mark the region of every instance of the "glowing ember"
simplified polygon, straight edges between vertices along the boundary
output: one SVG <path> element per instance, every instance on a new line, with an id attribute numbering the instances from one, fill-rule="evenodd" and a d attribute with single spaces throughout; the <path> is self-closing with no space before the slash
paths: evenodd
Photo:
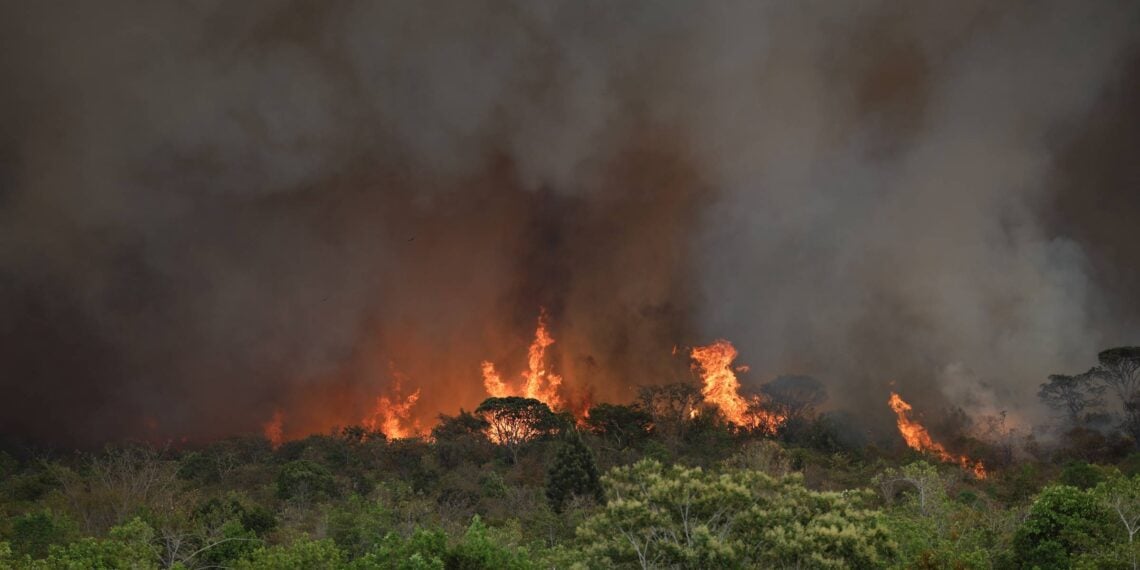
<path id="1" fill-rule="evenodd" d="M 483 383 L 487 393 L 493 397 L 521 396 L 540 400 L 554 410 L 564 407 L 559 391 L 563 379 L 546 368 L 546 351 L 555 341 L 547 329 L 547 314 L 543 309 L 539 316 L 534 340 L 528 349 L 528 369 L 522 373 L 523 383 L 522 391 L 512 389 L 501 379 L 492 362 L 482 362 Z"/>
<path id="2" fill-rule="evenodd" d="M 362 420 L 363 425 L 370 430 L 381 431 L 388 439 L 402 439 L 417 436 L 421 431 L 418 421 L 409 426 L 408 421 L 411 415 L 411 410 L 418 400 L 420 395 L 420 390 L 418 389 L 406 398 L 400 399 L 402 376 L 395 374 L 394 396 L 381 396 L 377 398 L 375 408 L 371 415 Z"/>
<path id="3" fill-rule="evenodd" d="M 964 455 L 955 455 L 946 450 L 943 445 L 933 440 L 924 426 L 908 417 L 912 407 L 896 393 L 892 392 L 888 403 L 897 416 L 897 424 L 899 431 L 909 447 L 918 451 L 931 453 L 939 457 L 942 461 L 956 463 L 965 469 L 971 470 L 978 479 L 984 479 L 987 475 L 982 461 L 974 461 Z"/>
<path id="4" fill-rule="evenodd" d="M 277 449 L 283 442 L 283 421 L 284 415 L 281 410 L 276 410 L 273 415 L 270 421 L 263 424 L 263 432 L 265 437 L 270 443 L 273 449 Z"/>
<path id="5" fill-rule="evenodd" d="M 731 365 L 738 353 L 735 348 L 729 341 L 721 339 L 707 346 L 693 348 L 690 354 L 694 362 L 693 367 L 701 376 L 703 383 L 702 392 L 705 401 L 717 406 L 728 421 L 738 426 L 757 429 L 772 433 L 784 422 L 784 417 L 760 409 L 761 400 L 757 395 L 746 398 L 739 393 L 740 384 Z M 697 413 L 694 409 L 690 417 L 696 417 Z M 739 370 L 748 370 L 742 366 Z"/>

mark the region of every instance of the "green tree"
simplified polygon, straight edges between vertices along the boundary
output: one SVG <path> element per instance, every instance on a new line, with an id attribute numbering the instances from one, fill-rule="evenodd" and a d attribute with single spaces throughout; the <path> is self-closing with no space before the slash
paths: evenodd
<path id="1" fill-rule="evenodd" d="M 902 489 L 910 489 L 915 492 L 918 509 L 922 515 L 933 515 L 945 509 L 947 502 L 947 480 L 935 466 L 923 461 L 916 461 L 900 468 L 888 468 L 871 481 L 877 485 L 885 502 L 890 503 Z"/>
<path id="2" fill-rule="evenodd" d="M 445 565 L 444 561 L 448 554 L 447 535 L 441 531 L 419 528 L 406 538 L 393 531 L 382 536 L 373 550 L 354 561 L 352 568 L 359 570 L 444 570 Z"/>
<path id="3" fill-rule="evenodd" d="M 504 544 L 505 540 L 490 529 L 475 515 L 462 538 L 448 554 L 445 561 L 445 567 L 449 570 L 526 570 L 537 567 L 525 549 L 514 547 Z"/>
<path id="4" fill-rule="evenodd" d="M 331 540 L 313 540 L 306 538 L 301 538 L 287 545 L 260 548 L 248 559 L 240 561 L 233 567 L 238 570 L 291 570 L 296 569 L 317 570 L 339 570 L 346 567 L 345 557 Z"/>
<path id="5" fill-rule="evenodd" d="M 631 466 L 615 468 L 603 478 L 608 498 L 605 508 L 578 528 L 584 552 L 591 564 L 601 567 L 682 568 L 807 567 L 819 568 L 868 567 L 882 566 L 894 553 L 895 548 L 880 520 L 880 513 L 862 506 L 865 498 L 857 493 L 814 492 L 805 488 L 799 475 L 776 478 L 752 470 L 730 470 L 720 473 L 679 466 L 663 466 L 654 460 L 643 460 Z"/>
<path id="6" fill-rule="evenodd" d="M 26 555 L 32 558 L 42 558 L 46 557 L 51 546 L 65 544 L 77 533 L 74 523 L 65 517 L 47 510 L 43 510 L 14 517 L 11 520 L 11 538 L 13 551 L 19 555 Z"/>
<path id="7" fill-rule="evenodd" d="M 1069 568 L 1083 555 L 1096 553 L 1110 542 L 1113 529 L 1109 512 L 1093 495 L 1072 486 L 1058 485 L 1045 488 L 1032 503 L 1027 517 L 1014 533 L 1012 554 L 1022 568 Z"/>
<path id="8" fill-rule="evenodd" d="M 553 463 L 547 473 L 546 495 L 552 510 L 561 514 L 564 503 L 573 496 L 591 497 L 598 503 L 604 502 L 604 495 L 595 461 L 590 451 L 577 432 L 573 432 L 560 446 Z"/>
<path id="9" fill-rule="evenodd" d="M 1095 489 L 1094 494 L 1104 507 L 1108 509 L 1118 525 L 1127 537 L 1126 555 L 1133 569 L 1138 568 L 1136 535 L 1140 532 L 1140 476 L 1127 477 L 1117 476 L 1099 484 Z"/>
<path id="10" fill-rule="evenodd" d="M 331 472 L 324 466 L 309 460 L 296 460 L 285 464 L 281 469 L 276 479 L 276 492 L 278 497 L 284 500 L 295 500 L 303 504 L 313 500 L 319 500 L 331 497 L 337 494 L 336 482 Z"/>
<path id="11" fill-rule="evenodd" d="M 136 518 L 126 523 L 112 528 L 107 539 L 86 538 L 61 546 L 53 546 L 47 558 L 27 565 L 28 570 L 96 570 L 157 568 L 159 564 L 159 550 L 153 543 L 155 535 L 153 529 L 140 519 Z"/>

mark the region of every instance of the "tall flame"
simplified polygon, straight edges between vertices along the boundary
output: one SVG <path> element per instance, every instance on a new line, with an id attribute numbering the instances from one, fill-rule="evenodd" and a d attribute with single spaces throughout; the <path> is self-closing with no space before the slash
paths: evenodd
<path id="1" fill-rule="evenodd" d="M 273 449 L 280 447 L 284 440 L 283 433 L 283 423 L 284 415 L 281 410 L 275 410 L 271 419 L 263 425 L 263 433 L 265 437 L 270 443 Z"/>
<path id="2" fill-rule="evenodd" d="M 524 373 L 525 383 L 525 397 L 540 400 L 553 409 L 563 407 L 558 391 L 562 381 L 561 377 L 546 369 L 545 357 L 547 348 L 555 342 L 547 329 L 547 316 L 545 310 L 540 313 L 535 334 L 535 338 L 528 350 L 528 371 Z"/>
<path id="3" fill-rule="evenodd" d="M 757 396 L 745 397 L 740 394 L 740 383 L 731 365 L 739 353 L 728 340 L 718 339 L 710 345 L 692 348 L 690 355 L 694 361 L 693 368 L 700 374 L 703 384 L 702 391 L 705 401 L 717 406 L 728 421 L 738 426 L 762 430 L 772 434 L 786 419 L 782 416 L 760 409 L 761 399 Z M 746 371 L 747 367 L 741 367 L 737 370 Z M 696 409 L 690 416 L 696 416 Z"/>
<path id="4" fill-rule="evenodd" d="M 494 364 L 489 361 L 485 361 L 481 364 L 485 390 L 490 396 L 499 398 L 509 396 L 511 392 L 507 385 L 503 381 L 496 370 Z"/>
<path id="5" fill-rule="evenodd" d="M 965 469 L 971 470 L 978 479 L 986 479 L 986 473 L 983 463 L 979 461 L 975 461 L 964 455 L 956 455 L 950 452 L 940 443 L 933 440 L 924 426 L 909 417 L 912 406 L 906 402 L 896 393 L 892 392 L 888 403 L 897 416 L 897 423 L 898 429 L 909 447 L 918 451 L 931 453 L 939 457 L 942 461 L 956 463 Z"/>
<path id="6" fill-rule="evenodd" d="M 547 348 L 555 342 L 547 327 L 547 312 L 542 310 L 538 319 L 535 337 L 528 350 L 528 369 L 521 374 L 523 382 L 522 390 L 514 390 L 503 381 L 492 362 L 484 361 L 481 366 L 485 391 L 493 397 L 502 397 L 517 395 L 540 400 L 553 409 L 563 408 L 563 401 L 559 393 L 563 378 L 547 368 L 546 357 Z"/>
<path id="7" fill-rule="evenodd" d="M 412 409 L 420 397 L 420 389 L 416 389 L 413 393 L 401 400 L 401 391 L 402 376 L 394 373 L 396 379 L 392 396 L 384 395 L 377 397 L 376 404 L 373 412 L 362 420 L 363 425 L 369 429 L 382 432 L 388 439 L 402 439 L 417 436 L 420 431 L 418 423 L 408 424 Z"/>

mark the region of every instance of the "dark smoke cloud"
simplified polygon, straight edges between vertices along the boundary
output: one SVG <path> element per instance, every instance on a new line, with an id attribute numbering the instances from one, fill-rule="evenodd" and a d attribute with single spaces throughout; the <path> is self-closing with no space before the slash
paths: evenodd
<path id="1" fill-rule="evenodd" d="M 889 381 L 929 403 L 1034 415 L 1033 388 L 1049 372 L 1080 370 L 1104 344 L 1128 341 L 1136 331 L 1135 162 L 1139 8 L 1129 1 L 1017 3 L 758 2 L 375 2 L 296 0 L 153 2 L 11 2 L 0 9 L 0 357 L 0 432 L 83 445 L 128 436 L 205 438 L 255 429 L 281 407 L 297 431 L 356 421 L 398 375 L 421 388 L 420 419 L 479 403 L 478 362 L 489 357 L 511 371 L 521 366 L 539 305 L 551 311 L 558 367 L 576 391 L 604 399 L 629 399 L 636 384 L 674 380 L 686 372 L 671 348 L 724 336 L 736 342 L 757 380 L 787 372 L 817 375 L 860 409 L 883 409 Z"/>

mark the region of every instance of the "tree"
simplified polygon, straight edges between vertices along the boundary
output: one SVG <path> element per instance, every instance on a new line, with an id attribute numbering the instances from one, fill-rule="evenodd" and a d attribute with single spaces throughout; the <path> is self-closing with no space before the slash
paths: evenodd
<path id="1" fill-rule="evenodd" d="M 640 441 L 648 435 L 652 422 L 652 417 L 642 409 L 634 406 L 607 404 L 599 404 L 589 409 L 585 422 L 590 431 L 612 444 L 614 449 L 621 450 Z"/>
<path id="2" fill-rule="evenodd" d="M 278 497 L 284 500 L 295 500 L 303 504 L 311 500 L 318 500 L 337 495 L 336 482 L 331 472 L 324 466 L 308 460 L 297 460 L 285 464 L 281 469 L 276 479 L 276 492 Z"/>
<path id="3" fill-rule="evenodd" d="M 1127 555 L 1133 569 L 1138 568 L 1136 535 L 1140 532 L 1140 476 L 1127 477 L 1119 476 L 1099 484 L 1093 493 L 1115 516 L 1127 536 Z"/>
<path id="4" fill-rule="evenodd" d="M 533 398 L 513 397 L 493 398 L 485 399 L 474 411 L 487 423 L 489 436 L 494 442 L 505 446 L 511 451 L 512 463 L 517 463 L 520 449 L 527 443 L 541 436 L 547 435 L 556 430 L 558 424 L 556 416 L 545 403 Z"/>
<path id="5" fill-rule="evenodd" d="M 684 435 L 685 429 L 700 408 L 703 401 L 703 397 L 700 386 L 690 381 L 659 386 L 644 386 L 639 389 L 637 404 L 639 408 L 650 415 L 654 432 L 660 435 L 674 440 Z"/>
<path id="6" fill-rule="evenodd" d="M 239 561 L 234 567 L 240 570 L 280 570 L 292 568 L 301 568 L 315 570 L 337 570 L 345 567 L 344 555 L 331 540 L 312 540 L 305 537 L 286 545 L 259 548 L 249 559 Z"/>
<path id="7" fill-rule="evenodd" d="M 1101 380 L 1116 393 L 1121 400 L 1125 402 L 1134 399 L 1140 387 L 1140 347 L 1117 347 L 1102 351 L 1098 355 L 1099 365 L 1088 372 Z"/>
<path id="8" fill-rule="evenodd" d="M 581 525 L 578 532 L 591 567 L 689 568 L 736 567 L 881 567 L 893 554 L 895 548 L 880 521 L 879 512 L 862 507 L 863 498 L 859 494 L 808 491 L 799 475 L 776 478 L 752 470 L 728 470 L 722 473 L 674 465 L 667 467 L 653 460 L 643 460 L 631 466 L 615 468 L 604 479 L 608 500 L 604 509 Z"/>
<path id="9" fill-rule="evenodd" d="M 157 568 L 159 562 L 158 549 L 153 545 L 154 531 L 144 522 L 137 517 L 128 522 L 112 528 L 106 539 L 86 538 L 61 546 L 54 546 L 46 559 L 32 562 L 24 567 L 30 570 L 75 570 L 133 568 Z"/>
<path id="10" fill-rule="evenodd" d="M 822 383 L 813 377 L 792 375 L 781 376 L 763 385 L 760 390 L 768 399 L 768 406 L 779 414 L 785 417 L 785 421 L 794 422 L 809 418 L 814 412 L 815 408 L 827 400 L 827 393 Z"/>
<path id="11" fill-rule="evenodd" d="M 1095 377 L 1087 373 L 1073 376 L 1067 375 L 1050 375 L 1048 382 L 1041 384 L 1038 396 L 1046 406 L 1062 415 L 1068 425 L 1075 427 L 1083 424 L 1085 412 L 1103 404 L 1103 392 L 1106 386 L 1094 384 Z"/>
<path id="12" fill-rule="evenodd" d="M 14 517 L 10 520 L 12 547 L 17 554 L 25 554 L 33 558 L 42 558 L 47 556 L 50 547 L 67 543 L 75 533 L 74 525 L 71 521 L 48 510 L 44 510 Z"/>
<path id="13" fill-rule="evenodd" d="M 1012 554 L 1022 568 L 1070 568 L 1080 556 L 1095 554 L 1103 545 L 1110 543 L 1112 520 L 1104 506 L 1090 494 L 1071 486 L 1057 485 L 1045 488 L 1034 501 L 1026 518 L 1014 533 Z"/>
<path id="14" fill-rule="evenodd" d="M 457 416 L 439 415 L 439 422 L 432 432 L 435 454 L 441 466 L 450 469 L 457 468 L 464 460 L 479 464 L 489 459 L 494 452 L 487 434 L 490 425 L 483 418 L 461 409 Z"/>
<path id="15" fill-rule="evenodd" d="M 103 453 L 89 457 L 87 472 L 82 476 L 69 468 L 53 463 L 49 468 L 60 486 L 65 503 L 86 532 L 98 535 L 143 510 L 166 511 L 172 509 L 177 497 L 178 484 L 175 463 L 163 459 L 156 449 L 140 445 L 130 445 L 121 447 L 108 447 Z"/>
<path id="16" fill-rule="evenodd" d="M 591 497 L 600 504 L 604 501 L 604 495 L 595 461 L 589 449 L 581 439 L 577 432 L 573 432 L 559 448 L 554 461 L 547 473 L 546 495 L 553 511 L 561 514 L 564 503 L 573 496 Z"/>
<path id="17" fill-rule="evenodd" d="M 940 511 L 945 507 L 947 499 L 947 480 L 936 467 L 924 461 L 916 461 L 900 468 L 889 468 L 875 477 L 872 482 L 878 486 L 885 502 L 891 503 L 901 488 L 913 488 L 916 492 L 917 505 L 921 514 L 925 516 L 932 515 Z"/>
<path id="18" fill-rule="evenodd" d="M 1117 395 L 1122 405 L 1125 417 L 1124 428 L 1133 438 L 1136 445 L 1140 447 L 1140 347 L 1117 347 L 1102 351 L 1098 355 L 1099 364 L 1086 373 L 1100 380 Z"/>

